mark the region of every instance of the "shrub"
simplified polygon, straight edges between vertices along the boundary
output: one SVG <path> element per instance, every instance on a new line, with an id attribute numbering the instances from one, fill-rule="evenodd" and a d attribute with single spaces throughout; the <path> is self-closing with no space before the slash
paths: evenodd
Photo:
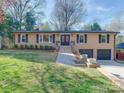
<path id="1" fill-rule="evenodd" d="M 49 50 L 50 49 L 48 45 L 46 45 L 45 48 L 45 50 Z"/>
<path id="2" fill-rule="evenodd" d="M 14 48 L 18 48 L 18 45 L 16 44 L 15 43 Z"/>
<path id="3" fill-rule="evenodd" d="M 56 48 L 52 46 L 47 46 L 49 45 L 45 46 L 45 50 L 56 50 Z"/>
<path id="4" fill-rule="evenodd" d="M 33 49 L 35 47 L 32 45 L 30 45 L 29 49 Z"/>
<path id="5" fill-rule="evenodd" d="M 54 47 L 52 47 L 52 50 L 56 50 L 56 48 Z"/>
<path id="6" fill-rule="evenodd" d="M 35 49 L 38 49 L 38 45 L 35 45 Z"/>
<path id="7" fill-rule="evenodd" d="M 25 45 L 26 50 L 28 47 L 28 45 Z"/>
<path id="8" fill-rule="evenodd" d="M 40 49 L 43 50 L 44 48 L 44 46 L 40 45 Z"/>
<path id="9" fill-rule="evenodd" d="M 27 45 L 27 49 L 30 49 L 30 45 Z"/>
<path id="10" fill-rule="evenodd" d="M 56 50 L 56 48 L 52 46 L 49 46 L 49 49 L 52 50 Z"/>
<path id="11" fill-rule="evenodd" d="M 53 50 L 53 47 L 51 46 L 49 46 L 49 50 Z"/>
<path id="12" fill-rule="evenodd" d="M 24 45 L 20 45 L 20 48 L 23 49 L 24 49 Z"/>

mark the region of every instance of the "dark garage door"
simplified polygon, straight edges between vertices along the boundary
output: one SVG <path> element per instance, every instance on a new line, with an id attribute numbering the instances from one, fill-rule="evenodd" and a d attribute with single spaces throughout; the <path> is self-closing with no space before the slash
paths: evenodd
<path id="1" fill-rule="evenodd" d="M 109 49 L 98 49 L 97 52 L 97 59 L 100 60 L 111 60 L 111 50 Z"/>
<path id="2" fill-rule="evenodd" d="M 93 58 L 93 50 L 91 49 L 79 49 L 80 54 L 87 54 L 88 56 L 88 58 Z"/>

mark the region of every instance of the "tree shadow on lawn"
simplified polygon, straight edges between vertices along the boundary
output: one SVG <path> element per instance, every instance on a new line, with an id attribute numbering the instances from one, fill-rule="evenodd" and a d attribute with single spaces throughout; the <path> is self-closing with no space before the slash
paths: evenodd
<path id="1" fill-rule="evenodd" d="M 12 57 L 16 59 L 22 60 L 23 63 L 23 59 L 24 61 L 34 62 L 34 63 L 46 63 L 47 62 L 47 63 L 49 62 L 52 63 L 52 62 L 55 62 L 55 58 L 54 58 L 55 56 L 52 56 L 51 54 L 48 54 L 53 52 L 48 52 L 49 53 L 39 54 L 39 53 L 30 53 L 30 52 L 25 52 L 25 53 L 22 52 L 22 53 L 18 53 L 18 52 L 16 53 L 16 52 L 5 52 L 5 53 L 0 53 L 0 56 L 3 56 L 3 57 Z M 53 53 L 54 53 L 54 52 Z"/>

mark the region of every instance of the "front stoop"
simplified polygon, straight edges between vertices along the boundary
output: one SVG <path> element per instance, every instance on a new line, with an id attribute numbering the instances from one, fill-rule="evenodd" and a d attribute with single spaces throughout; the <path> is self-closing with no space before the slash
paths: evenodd
<path id="1" fill-rule="evenodd" d="M 101 68 L 97 68 L 98 70 L 108 78 L 119 87 L 123 90 L 124 90 L 124 82 L 120 79 L 113 75 Z"/>
<path id="2" fill-rule="evenodd" d="M 74 64 L 75 57 L 71 50 L 71 46 L 60 46 L 58 54 L 56 61 L 56 63 L 67 65 L 69 65 L 74 66 L 75 62 Z"/>

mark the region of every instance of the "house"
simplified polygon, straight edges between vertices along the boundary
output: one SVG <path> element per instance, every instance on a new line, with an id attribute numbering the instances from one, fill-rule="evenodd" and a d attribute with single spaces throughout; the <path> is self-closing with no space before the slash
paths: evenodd
<path id="1" fill-rule="evenodd" d="M 116 48 L 116 59 L 119 60 L 124 60 L 124 43 L 121 43 L 117 45 Z"/>
<path id="2" fill-rule="evenodd" d="M 116 58 L 115 43 L 115 38 L 117 34 L 117 32 L 107 31 L 17 31 L 15 32 L 14 33 L 14 37 L 15 45 L 19 47 L 22 45 L 33 45 L 38 47 L 47 45 L 55 47 L 60 46 L 69 46 L 73 45 L 81 54 L 87 54 L 89 58 L 95 58 L 99 60 L 114 60 Z"/>

